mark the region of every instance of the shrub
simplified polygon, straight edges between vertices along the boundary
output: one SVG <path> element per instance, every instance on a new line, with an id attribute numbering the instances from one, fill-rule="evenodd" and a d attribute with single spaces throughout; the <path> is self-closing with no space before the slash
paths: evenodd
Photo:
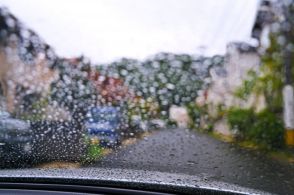
<path id="1" fill-rule="evenodd" d="M 48 107 L 49 103 L 49 102 L 48 98 L 42 98 L 32 104 L 28 110 L 18 113 L 17 117 L 18 117 L 23 120 L 35 121 L 39 121 L 44 120 L 44 119 L 46 115 L 46 108 Z"/>
<path id="2" fill-rule="evenodd" d="M 201 115 L 205 114 L 203 110 L 204 109 L 202 109 L 194 103 L 192 102 L 188 104 L 187 103 L 186 107 L 190 120 L 188 126 L 190 127 L 188 128 L 192 128 L 199 127 L 200 125 L 200 119 Z"/>
<path id="3" fill-rule="evenodd" d="M 168 127 L 174 128 L 177 127 L 177 122 L 173 120 L 169 119 L 166 121 L 167 128 Z"/>
<path id="4" fill-rule="evenodd" d="M 274 113 L 267 111 L 269 110 L 264 110 L 264 111 L 257 114 L 256 117 L 257 120 L 255 122 L 252 129 L 249 132 L 249 138 L 260 144 L 267 146 L 269 148 L 279 148 L 283 147 L 284 143 L 284 136 L 283 138 L 284 132 L 283 123 L 281 119 L 279 119 Z"/>
<path id="5" fill-rule="evenodd" d="M 246 139 L 248 133 L 253 126 L 254 123 L 256 119 L 255 116 L 253 109 L 247 109 L 233 108 L 229 110 L 228 109 L 227 116 L 228 122 L 231 129 L 233 130 L 237 130 L 237 138 L 242 139 Z"/>
<path id="6" fill-rule="evenodd" d="M 214 130 L 214 125 L 211 121 L 211 123 L 207 124 L 204 129 L 204 131 L 211 132 Z"/>
<path id="7" fill-rule="evenodd" d="M 186 105 L 190 121 L 189 119 L 189 122 L 188 127 L 192 129 L 197 129 L 201 131 L 208 132 L 209 132 L 213 131 L 214 127 L 214 124 L 217 119 L 218 118 L 212 117 L 212 116 L 208 114 L 208 109 L 207 105 L 201 106 L 199 106 L 193 102 L 190 103 Z M 218 106 L 218 111 L 221 110 L 221 106 Z"/>
<path id="8" fill-rule="evenodd" d="M 243 140 L 249 140 L 254 142 L 269 149 L 279 148 L 283 147 L 284 143 L 283 135 L 284 133 L 283 123 L 281 119 L 274 113 L 269 111 L 270 110 L 265 110 L 261 112 L 256 114 L 252 109 L 247 109 L 233 108 L 228 110 L 227 114 L 229 126 L 233 129 L 237 129 L 237 138 Z"/>

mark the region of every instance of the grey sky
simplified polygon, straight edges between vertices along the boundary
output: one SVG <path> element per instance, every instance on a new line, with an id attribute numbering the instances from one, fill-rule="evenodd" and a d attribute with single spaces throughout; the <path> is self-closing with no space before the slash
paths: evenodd
<path id="1" fill-rule="evenodd" d="M 250 41 L 250 33 L 255 17 L 259 0 L 25 0 L 21 1 L 17 0 L 0 0 L 0 5 L 4 5 L 24 23 L 28 27 L 36 31 L 46 42 L 52 46 L 59 55 L 67 57 L 77 56 L 83 54 L 95 62 L 109 62 L 121 57 L 129 57 L 141 59 L 161 51 L 180 53 L 188 53 L 192 54 L 199 53 L 199 48 L 206 48 L 201 50 L 207 55 L 220 54 L 224 53 L 227 42 L 234 41 Z"/>

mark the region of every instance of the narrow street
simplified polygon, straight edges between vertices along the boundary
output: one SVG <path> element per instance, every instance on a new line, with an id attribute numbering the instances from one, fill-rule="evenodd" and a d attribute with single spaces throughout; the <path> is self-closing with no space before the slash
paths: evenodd
<path id="1" fill-rule="evenodd" d="M 272 192 L 279 194 L 291 194 L 294 190 L 294 164 L 287 164 L 268 158 L 264 154 L 254 151 L 250 151 L 236 147 L 231 144 L 225 143 L 203 134 L 182 129 L 169 129 L 156 132 L 132 145 L 127 146 L 107 156 L 95 164 L 90 166 L 97 167 L 126 168 L 132 169 L 149 170 L 176 173 L 182 173 L 190 175 L 198 175 L 206 177 L 210 179 L 236 184 L 247 187 Z"/>

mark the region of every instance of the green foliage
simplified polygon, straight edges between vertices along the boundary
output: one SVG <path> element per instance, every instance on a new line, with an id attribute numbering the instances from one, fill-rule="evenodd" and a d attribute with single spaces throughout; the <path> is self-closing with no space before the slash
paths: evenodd
<path id="1" fill-rule="evenodd" d="M 230 128 L 237 131 L 237 138 L 242 139 L 244 139 L 245 138 L 247 134 L 249 129 L 250 129 L 250 125 L 254 124 L 255 120 L 255 115 L 253 110 L 251 109 L 231 108 L 233 109 L 228 110 L 227 114 L 227 118 Z"/>
<path id="2" fill-rule="evenodd" d="M 259 113 L 255 113 L 252 109 L 247 109 L 233 108 L 227 111 L 227 117 L 229 125 L 232 129 L 237 130 L 237 138 L 243 140 L 249 140 L 253 141 L 258 144 L 266 147 L 267 148 L 279 148 L 283 147 L 284 143 L 283 134 L 284 136 L 284 130 L 282 120 L 273 113 L 268 110 L 265 110 Z"/>
<path id="3" fill-rule="evenodd" d="M 251 70 L 247 73 L 248 78 L 245 80 L 243 82 L 242 86 L 238 88 L 235 92 L 235 96 L 240 98 L 244 100 L 248 99 L 248 98 L 253 91 L 258 79 L 258 76 L 256 72 L 252 70 Z"/>
<path id="4" fill-rule="evenodd" d="M 192 102 L 186 105 L 186 107 L 190 119 L 189 122 L 188 127 L 192 129 L 196 129 L 202 131 L 210 132 L 213 131 L 214 127 L 214 122 L 215 124 L 216 119 L 209 116 L 208 111 L 207 105 L 199 106 L 194 102 Z"/>
<path id="5" fill-rule="evenodd" d="M 203 130 L 207 132 L 212 132 L 214 129 L 214 122 L 213 121 L 210 121 L 206 122 L 206 124 L 204 128 L 203 126 Z"/>
<path id="6" fill-rule="evenodd" d="M 262 57 L 261 64 L 259 72 L 252 71 L 251 69 L 248 73 L 248 79 L 244 80 L 242 86 L 236 90 L 235 95 L 240 98 L 244 100 L 248 99 L 251 94 L 257 95 L 263 95 L 265 99 L 266 103 L 267 109 L 274 113 L 278 113 L 282 112 L 282 106 L 283 102 L 282 98 L 283 78 L 284 73 L 283 72 L 283 65 L 282 60 L 281 49 L 277 41 L 277 39 L 273 34 L 270 37 L 271 42 L 271 46 L 267 49 L 266 53 Z"/>
<path id="7" fill-rule="evenodd" d="M 218 104 L 217 107 L 217 115 L 215 119 L 215 120 L 219 120 L 223 118 L 226 113 L 226 109 L 224 105 L 220 104 Z"/>
<path id="8" fill-rule="evenodd" d="M 90 68 L 90 64 L 84 60 L 84 58 L 82 55 L 75 63 L 69 62 L 61 58 L 57 63 L 59 67 L 59 79 L 51 84 L 51 100 L 59 103 L 63 107 L 65 107 L 74 112 L 78 110 L 85 109 L 95 101 L 97 93 L 95 87 L 88 77 L 88 72 Z"/>
<path id="9" fill-rule="evenodd" d="M 223 57 L 219 56 L 215 56 L 211 58 L 200 57 L 196 57 L 184 54 L 178 55 L 170 53 L 159 53 L 142 62 L 130 59 L 122 59 L 107 66 L 102 66 L 98 67 L 101 73 L 116 76 L 124 79 L 126 86 L 127 86 L 136 93 L 134 94 L 145 99 L 152 98 L 158 106 L 163 119 L 167 119 L 170 106 L 175 105 L 182 106 L 194 101 L 197 96 L 197 91 L 201 89 L 205 86 L 205 78 L 209 77 L 209 70 L 214 66 L 221 66 L 223 63 Z"/>
<path id="10" fill-rule="evenodd" d="M 98 142 L 95 142 L 95 140 L 90 141 L 92 140 L 90 138 L 85 136 L 84 139 L 85 142 L 87 146 L 87 151 L 83 160 L 84 163 L 89 163 L 93 162 L 98 159 L 102 157 L 103 153 L 103 147 L 100 146 Z"/>
<path id="11" fill-rule="evenodd" d="M 203 117 L 204 113 L 204 109 L 198 106 L 193 102 L 190 103 L 186 105 L 186 109 L 187 109 L 190 120 L 188 126 L 189 124 L 189 128 L 196 128 L 200 126 L 200 119 L 202 115 Z"/>
<path id="12" fill-rule="evenodd" d="M 148 98 L 147 100 L 140 98 L 127 102 L 126 109 L 129 120 L 134 116 L 140 117 L 141 120 L 149 120 L 153 118 L 156 118 L 158 114 L 158 105 L 154 102 L 152 98 Z"/>
<path id="13" fill-rule="evenodd" d="M 30 111 L 29 111 L 22 113 L 21 112 L 20 118 L 23 120 L 35 121 L 39 121 L 44 119 L 46 113 L 45 113 L 49 103 L 49 99 L 47 98 L 43 98 L 35 102 L 31 105 Z"/>
<path id="14" fill-rule="evenodd" d="M 142 71 L 140 76 L 132 81 L 130 85 L 136 89 L 134 90 L 140 94 L 137 95 L 142 95 L 144 98 L 153 97 L 158 104 L 161 111 L 165 111 L 167 114 L 171 105 L 183 105 L 192 101 L 197 97 L 197 92 L 202 86 L 202 81 L 196 71 L 192 66 L 193 62 L 191 56 L 185 55 L 159 54 L 144 62 L 140 71 Z"/>
<path id="15" fill-rule="evenodd" d="M 264 96 L 266 104 L 266 110 L 256 114 L 252 109 L 244 109 L 236 108 L 228 111 L 228 122 L 231 128 L 237 130 L 239 138 L 253 141 L 268 148 L 281 148 L 284 144 L 283 136 L 284 130 L 282 120 L 279 118 L 282 112 L 283 101 L 282 97 L 283 81 L 284 74 L 283 69 L 283 62 L 282 49 L 277 40 L 277 36 L 273 34 L 270 36 L 271 44 L 262 57 L 259 72 L 251 71 L 248 72 L 248 78 L 244 81 L 242 86 L 236 91 L 235 95 L 244 100 L 248 99 L 250 95 L 254 95 L 258 96 L 260 95 Z"/>
<path id="16" fill-rule="evenodd" d="M 284 131 L 283 124 L 282 120 L 278 118 L 275 114 L 268 111 L 269 110 L 264 110 L 264 111 L 257 114 L 256 117 L 256 121 L 253 126 L 253 127 L 249 132 L 249 138 L 253 139 L 254 141 L 258 143 L 266 146 L 269 148 L 279 148 L 283 147 L 284 143 Z"/>
<path id="17" fill-rule="evenodd" d="M 101 157 L 103 149 L 101 146 L 97 145 L 94 145 L 92 144 L 88 146 L 87 156 L 87 160 L 92 161 L 93 161 L 99 158 L 100 157 Z"/>
<path id="18" fill-rule="evenodd" d="M 166 121 L 167 127 L 171 127 L 172 128 L 177 127 L 177 122 L 173 120 L 169 119 Z"/>

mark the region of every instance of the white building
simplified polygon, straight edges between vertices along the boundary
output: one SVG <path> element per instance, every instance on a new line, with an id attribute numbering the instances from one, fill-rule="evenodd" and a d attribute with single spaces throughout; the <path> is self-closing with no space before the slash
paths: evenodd
<path id="1" fill-rule="evenodd" d="M 235 96 L 237 90 L 248 77 L 248 72 L 251 70 L 258 72 L 261 61 L 260 56 L 270 45 L 269 35 L 271 26 L 275 19 L 274 8 L 272 5 L 271 1 L 264 0 L 261 3 L 257 14 L 256 21 L 253 27 L 252 32 L 253 43 L 255 42 L 254 46 L 247 43 L 235 42 L 228 44 L 223 67 L 217 67 L 212 69 L 210 73 L 211 75 L 211 84 L 207 91 L 205 91 L 204 95 L 198 98 L 197 101 L 200 105 L 207 104 L 209 109 L 209 113 L 212 117 L 217 115 L 219 105 L 226 109 L 231 107 L 248 108 L 253 107 L 257 112 L 265 108 L 265 101 L 263 96 L 251 95 L 247 100 L 243 100 Z M 224 134 L 231 134 L 225 118 L 224 118 L 216 123 L 214 129 Z"/>
<path id="2" fill-rule="evenodd" d="M 224 67 L 218 67 L 211 70 L 211 84 L 210 88 L 206 91 L 206 102 L 209 106 L 211 114 L 215 114 L 217 110 L 216 109 L 219 104 L 226 108 L 229 108 L 233 106 L 244 107 L 249 107 L 253 105 L 256 101 L 260 101 L 258 105 L 258 110 L 263 109 L 264 105 L 262 98 L 251 97 L 246 101 L 240 99 L 235 96 L 235 92 L 242 86 L 243 82 L 248 76 L 249 70 L 258 71 L 260 64 L 260 58 L 256 48 L 245 43 L 236 42 L 228 44 L 225 58 Z"/>

